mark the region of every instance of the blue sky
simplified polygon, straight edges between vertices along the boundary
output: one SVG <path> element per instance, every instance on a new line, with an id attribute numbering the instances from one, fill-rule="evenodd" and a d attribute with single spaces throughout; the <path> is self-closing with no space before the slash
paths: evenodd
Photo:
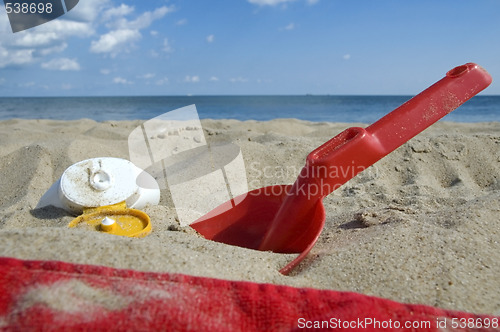
<path id="1" fill-rule="evenodd" d="M 0 96 L 172 95 L 329 94 L 396 94 L 414 95 L 439 79 L 452 67 L 468 62 L 477 62 L 492 74 L 494 81 L 484 94 L 500 94 L 500 0 L 470 2 L 458 0 L 381 1 L 293 0 L 159 0 L 137 1 L 103 0 L 81 0 L 70 13 L 48 23 L 19 33 L 12 33 L 4 7 L 0 8 Z"/>

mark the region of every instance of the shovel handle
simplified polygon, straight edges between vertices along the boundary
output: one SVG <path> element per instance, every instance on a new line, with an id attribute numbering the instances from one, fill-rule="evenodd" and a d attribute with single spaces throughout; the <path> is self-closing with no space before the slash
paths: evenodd
<path id="1" fill-rule="evenodd" d="M 260 250 L 281 251 L 292 243 L 299 243 L 303 237 L 304 227 L 307 222 L 307 213 L 318 204 L 321 204 L 323 198 L 355 176 L 461 105 L 488 86 L 492 81 L 491 77 L 480 65 L 468 63 L 448 71 L 445 77 L 365 129 L 356 127 L 347 129 L 310 153 L 306 160 L 306 164 L 296 181 L 291 188 L 271 224 L 260 246 Z"/>
<path id="2" fill-rule="evenodd" d="M 341 133 L 312 152 L 308 155 L 306 166 L 311 169 L 322 167 L 331 171 L 327 174 L 311 171 L 316 175 L 316 181 L 320 180 L 324 187 L 321 191 L 322 197 L 327 195 L 352 178 L 357 174 L 373 164 L 461 105 L 488 86 L 492 81 L 491 75 L 478 65 L 471 62 L 457 67 L 447 72 L 445 77 L 403 104 L 365 129 L 361 128 L 350 128 Z"/>
<path id="3" fill-rule="evenodd" d="M 491 76 L 481 67 L 474 63 L 467 63 L 467 64 L 456 67 L 447 72 L 445 77 L 405 103 L 373 124 L 366 128 L 367 132 L 369 133 L 380 142 L 387 154 L 391 152 L 404 143 L 457 108 L 478 93 L 487 87 L 492 81 Z"/>

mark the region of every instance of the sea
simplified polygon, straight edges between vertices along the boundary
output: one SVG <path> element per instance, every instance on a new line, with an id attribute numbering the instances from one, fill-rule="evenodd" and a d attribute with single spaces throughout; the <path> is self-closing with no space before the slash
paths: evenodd
<path id="1" fill-rule="evenodd" d="M 149 119 L 184 106 L 195 104 L 200 118 L 250 120 L 264 121 L 279 118 L 293 118 L 317 122 L 372 123 L 408 100 L 412 96 L 347 96 L 325 95 L 289 95 L 285 96 L 135 96 L 111 97 L 0 97 L 0 120 L 17 118 L 28 119 L 42 119 L 73 120 L 88 118 L 98 121 Z M 481 122 L 500 121 L 500 96 L 485 96 L 481 95 L 473 98 L 445 117 L 442 121 L 463 122 Z"/>

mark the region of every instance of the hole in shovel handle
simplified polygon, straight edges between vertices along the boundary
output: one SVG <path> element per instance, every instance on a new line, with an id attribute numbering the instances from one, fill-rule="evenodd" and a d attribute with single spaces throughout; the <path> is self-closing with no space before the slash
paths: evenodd
<path id="1" fill-rule="evenodd" d="M 373 164 L 384 155 L 378 141 L 371 136 L 364 128 L 356 127 L 351 127 L 342 132 L 309 154 L 306 163 L 307 173 L 309 176 L 308 181 L 317 183 L 321 189 L 317 198 L 322 198 L 335 190 L 362 171 Z"/>
<path id="2" fill-rule="evenodd" d="M 475 64 L 470 63 L 466 63 L 468 64 L 461 65 L 454 68 L 450 70 L 446 73 L 446 76 L 453 78 L 458 77 L 464 74 L 475 66 Z"/>
<path id="3" fill-rule="evenodd" d="M 308 162 L 314 164 L 326 164 L 331 162 L 335 152 L 340 149 L 349 142 L 358 136 L 364 134 L 364 128 L 353 127 L 345 130 L 322 145 L 310 153 L 307 159 Z"/>

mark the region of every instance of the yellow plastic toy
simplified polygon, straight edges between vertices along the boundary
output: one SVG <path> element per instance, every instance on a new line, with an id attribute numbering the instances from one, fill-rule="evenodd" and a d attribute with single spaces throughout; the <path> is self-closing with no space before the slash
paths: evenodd
<path id="1" fill-rule="evenodd" d="M 92 208 L 84 209 L 84 213 L 80 216 L 74 219 L 69 223 L 68 227 L 72 228 L 81 227 L 106 233 L 115 235 L 131 237 L 143 237 L 149 234 L 152 230 L 151 226 L 150 217 L 145 213 L 139 210 L 127 208 L 125 201 L 117 204 Z"/>
<path id="2" fill-rule="evenodd" d="M 82 214 L 73 220 L 67 227 L 81 227 L 94 231 L 98 231 L 116 235 L 132 237 L 143 237 L 151 232 L 151 221 L 147 214 L 139 210 L 147 205 L 154 205 L 158 204 L 160 197 L 159 185 L 154 178 L 127 160 L 117 158 L 103 157 L 85 160 L 72 165 L 65 171 L 61 177 L 42 197 L 37 207 L 50 205 L 61 208 L 75 215 Z"/>

